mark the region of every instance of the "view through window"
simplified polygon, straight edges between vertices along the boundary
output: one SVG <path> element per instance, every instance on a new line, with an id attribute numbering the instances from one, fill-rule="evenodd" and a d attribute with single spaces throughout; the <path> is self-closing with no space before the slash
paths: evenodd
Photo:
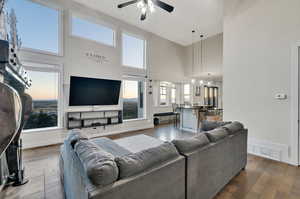
<path id="1" fill-rule="evenodd" d="M 22 47 L 28 48 L 32 49 L 45 51 L 57 54 L 59 53 L 59 11 L 33 2 L 28 0 L 11 0 L 7 2 L 7 8 L 10 13 L 13 8 L 17 17 L 17 26 L 19 35 L 22 41 Z"/>
<path id="2" fill-rule="evenodd" d="M 190 102 L 191 95 L 190 92 L 190 84 L 184 84 L 184 102 L 185 104 L 189 104 Z"/>
<path id="3" fill-rule="evenodd" d="M 133 68 L 144 69 L 145 67 L 145 40 L 140 39 L 136 37 L 123 33 L 122 36 L 122 54 L 123 52 L 122 59 L 122 63 L 124 66 L 135 67 Z"/>
<path id="4" fill-rule="evenodd" d="M 123 119 L 126 120 L 144 118 L 144 81 L 138 80 L 124 80 L 123 83 Z"/>
<path id="5" fill-rule="evenodd" d="M 168 105 L 167 100 L 167 88 L 168 84 L 164 82 L 161 82 L 160 85 L 160 104 L 161 106 L 165 106 Z"/>
<path id="6" fill-rule="evenodd" d="M 171 103 L 174 104 L 176 103 L 176 85 L 174 84 L 172 84 L 171 89 Z"/>
<path id="7" fill-rule="evenodd" d="M 115 33 L 112 29 L 102 25 L 90 22 L 91 21 L 84 20 L 80 18 L 73 16 L 72 19 L 72 35 L 100 42 L 107 45 L 114 46 L 115 40 L 114 42 Z"/>
<path id="8" fill-rule="evenodd" d="M 28 74 L 32 81 L 32 85 L 26 92 L 32 97 L 33 101 L 33 110 L 24 128 L 25 130 L 32 129 L 44 128 L 53 127 L 58 127 L 58 93 L 59 72 L 45 72 L 28 70 Z"/>

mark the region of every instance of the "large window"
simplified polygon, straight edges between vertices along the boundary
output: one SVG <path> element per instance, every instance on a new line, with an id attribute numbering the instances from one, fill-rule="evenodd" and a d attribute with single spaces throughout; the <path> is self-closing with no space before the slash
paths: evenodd
<path id="1" fill-rule="evenodd" d="M 122 64 L 125 66 L 132 67 L 140 69 L 144 69 L 145 67 L 145 62 L 146 58 L 145 53 L 145 47 L 146 43 L 145 40 L 138 38 L 128 34 L 123 33 L 122 36 Z"/>
<path id="2" fill-rule="evenodd" d="M 89 21 L 73 16 L 72 19 L 72 35 L 91 40 L 95 41 L 111 46 L 115 46 L 115 31 L 112 29 L 108 27 L 99 24 L 93 23 Z"/>
<path id="3" fill-rule="evenodd" d="M 168 98 L 167 96 L 167 92 L 168 84 L 164 82 L 160 82 L 160 104 L 161 106 L 165 106 L 168 105 L 167 98 Z"/>
<path id="4" fill-rule="evenodd" d="M 54 9 L 32 2 L 28 0 L 9 0 L 7 3 L 7 8 L 10 13 L 13 8 L 17 17 L 17 26 L 19 35 L 22 41 L 22 47 L 42 51 L 44 51 L 56 54 L 60 54 L 60 13 L 58 10 Z"/>
<path id="5" fill-rule="evenodd" d="M 184 96 L 183 94 L 184 98 L 184 103 L 186 104 L 190 104 L 191 102 L 191 91 L 190 84 L 184 84 L 184 88 L 183 92 Z"/>
<path id="6" fill-rule="evenodd" d="M 54 70 L 51 68 L 46 68 L 27 67 L 29 77 L 32 79 L 32 85 L 26 92 L 32 97 L 33 101 L 33 110 L 23 130 L 28 130 L 44 128 L 57 127 L 59 126 L 59 120 L 60 116 L 59 111 L 59 84 L 60 74 L 58 70 Z"/>
<path id="7" fill-rule="evenodd" d="M 123 83 L 123 119 L 125 120 L 138 119 L 144 118 L 145 113 L 144 112 L 144 106 L 145 108 L 144 101 L 144 89 L 145 91 L 144 81 L 140 80 L 124 80 Z"/>

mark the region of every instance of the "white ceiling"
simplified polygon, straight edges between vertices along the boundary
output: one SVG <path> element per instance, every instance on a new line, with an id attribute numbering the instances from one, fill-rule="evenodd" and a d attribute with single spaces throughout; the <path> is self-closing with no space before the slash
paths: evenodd
<path id="1" fill-rule="evenodd" d="M 223 0 L 162 0 L 176 8 L 171 14 L 157 7 L 154 13 L 150 14 L 145 21 L 140 21 L 140 12 L 135 4 L 122 9 L 118 9 L 117 5 L 122 2 L 126 2 L 131 0 L 75 0 L 75 1 L 114 17 L 145 30 L 182 45 L 189 45 L 194 41 L 200 40 L 200 33 L 203 33 L 207 37 L 217 34 L 222 32 L 223 4 Z M 196 29 L 196 33 L 193 40 L 191 31 Z"/>

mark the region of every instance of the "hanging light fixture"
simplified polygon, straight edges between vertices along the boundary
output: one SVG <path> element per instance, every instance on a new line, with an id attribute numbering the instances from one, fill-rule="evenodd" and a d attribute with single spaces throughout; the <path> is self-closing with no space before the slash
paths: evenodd
<path id="1" fill-rule="evenodd" d="M 200 55 L 201 59 L 201 68 L 203 68 L 203 39 L 204 35 L 202 33 L 200 36 L 200 47 L 201 51 Z"/>
<path id="2" fill-rule="evenodd" d="M 198 49 L 198 63 L 200 62 L 200 68 L 201 66 L 200 71 L 202 72 L 204 71 L 203 66 L 203 43 L 202 45 L 203 40 L 202 42 L 204 35 L 202 34 L 200 34 L 200 54 Z M 200 85 L 202 85 L 205 83 L 203 82 L 205 81 L 201 80 L 199 81 Z M 199 50 L 199 47 L 198 48 Z M 199 60 L 200 58 L 200 61 Z"/>
<path id="3" fill-rule="evenodd" d="M 211 73 L 207 73 L 208 75 L 208 80 L 207 85 L 210 86 L 213 82 L 209 79 L 211 79 L 210 76 L 211 78 Z"/>
<path id="4" fill-rule="evenodd" d="M 194 38 L 195 30 L 192 30 L 192 74 L 194 72 L 195 58 L 195 51 Z M 193 79 L 191 81 L 193 85 L 195 83 L 195 79 Z"/>

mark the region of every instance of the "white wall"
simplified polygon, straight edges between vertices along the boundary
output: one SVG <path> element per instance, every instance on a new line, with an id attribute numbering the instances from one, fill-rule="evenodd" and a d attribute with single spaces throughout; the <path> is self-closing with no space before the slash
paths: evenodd
<path id="1" fill-rule="evenodd" d="M 129 73 L 140 74 L 138 71 L 123 67 L 121 64 L 121 31 L 126 31 L 141 36 L 147 40 L 147 59 L 148 75 L 149 79 L 157 79 L 164 78 L 167 80 L 182 80 L 184 77 L 183 69 L 184 58 L 183 47 L 160 37 L 113 18 L 91 9 L 85 7 L 70 0 L 54 0 L 50 3 L 62 9 L 63 23 L 63 32 L 62 36 L 63 42 L 63 56 L 58 56 L 48 55 L 24 51 L 20 54 L 22 61 L 38 62 L 52 64 L 58 64 L 63 66 L 63 73 L 64 79 L 63 90 L 64 110 L 62 111 L 64 118 L 67 111 L 92 110 L 92 107 L 82 107 L 76 108 L 72 107 L 68 107 L 69 83 L 71 75 L 83 76 L 97 78 L 122 79 L 122 76 Z M 116 39 L 116 47 L 110 47 L 94 42 L 88 40 L 70 36 L 70 14 L 73 13 L 101 23 L 106 23 L 112 25 L 117 32 Z M 153 127 L 152 117 L 153 111 L 153 104 L 152 95 L 147 95 L 146 99 L 147 105 L 147 120 L 126 122 L 122 124 L 113 126 L 108 126 L 105 130 L 101 127 L 96 130 L 103 135 L 112 133 L 116 133 Z M 23 140 L 25 148 L 33 147 L 61 142 L 67 132 L 64 125 L 61 130 L 57 130 L 44 132 L 23 133 Z M 85 56 L 85 52 L 94 52 L 98 54 L 106 56 L 109 61 L 108 63 L 101 64 L 91 60 Z M 103 107 L 97 107 L 96 110 L 107 109 L 118 109 L 122 107 L 121 102 L 119 106 Z"/>
<path id="2" fill-rule="evenodd" d="M 273 149 L 281 152 L 280 161 L 291 162 L 291 145 L 290 108 L 291 92 L 290 88 L 291 68 L 291 46 L 300 40 L 300 0 L 246 0 L 242 1 L 238 0 L 225 0 L 225 6 L 224 29 L 224 66 L 223 70 L 224 74 L 223 80 L 224 88 L 223 96 L 225 120 L 238 120 L 244 123 L 249 130 L 250 149 L 260 154 L 264 155 L 263 149 L 271 149 L 271 151 L 266 151 L 266 156 L 270 156 Z M 288 94 L 288 100 L 278 100 L 274 99 L 274 95 L 279 92 Z"/>
<path id="3" fill-rule="evenodd" d="M 184 70 L 185 58 L 186 60 L 185 54 L 184 47 L 174 43 L 168 41 L 160 37 L 152 36 L 151 41 L 149 48 L 149 54 L 150 58 L 149 62 L 151 78 L 155 80 L 167 81 L 174 82 L 181 82 L 185 79 Z"/>
<path id="4" fill-rule="evenodd" d="M 219 34 L 214 36 L 207 38 L 202 41 L 202 66 L 201 63 L 201 42 L 198 42 L 193 45 L 186 47 L 186 60 L 185 75 L 191 77 L 206 77 L 209 72 L 215 79 L 222 80 L 223 50 L 223 34 Z M 193 53 L 194 55 L 194 67 L 193 64 Z"/>

